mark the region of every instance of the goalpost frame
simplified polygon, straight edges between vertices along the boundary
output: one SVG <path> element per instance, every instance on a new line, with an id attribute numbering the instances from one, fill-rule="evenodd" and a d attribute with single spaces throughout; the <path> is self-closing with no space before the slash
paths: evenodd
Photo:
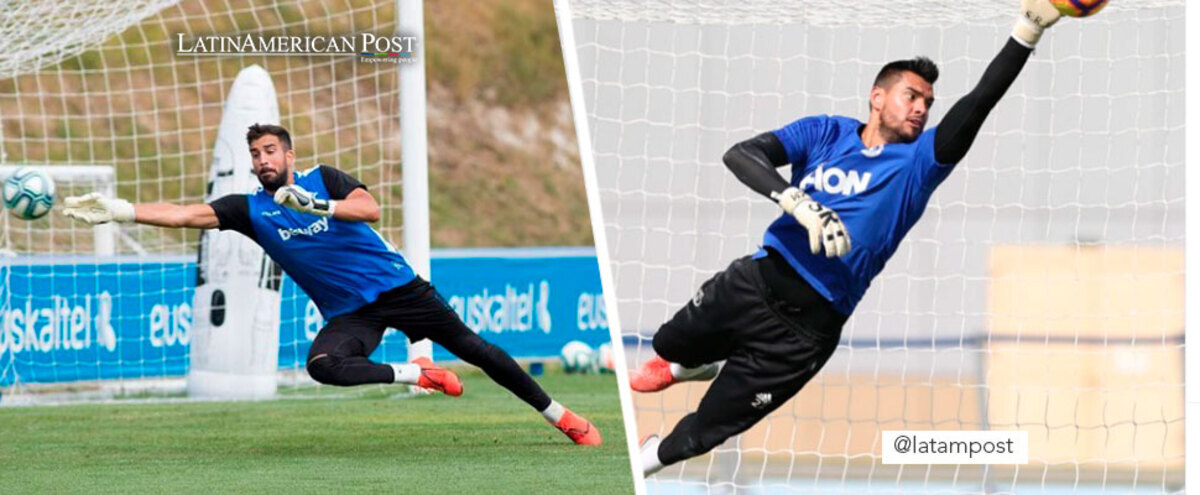
<path id="1" fill-rule="evenodd" d="M 429 211 L 428 176 L 428 153 L 426 105 L 426 83 L 424 53 L 423 0 L 396 0 L 397 33 L 416 37 L 415 62 L 398 64 L 400 84 L 400 121 L 402 146 L 403 238 L 404 257 L 417 274 L 432 281 L 430 254 L 431 249 Z M 432 357 L 432 342 L 425 340 L 408 344 L 409 359 L 416 357 Z"/>

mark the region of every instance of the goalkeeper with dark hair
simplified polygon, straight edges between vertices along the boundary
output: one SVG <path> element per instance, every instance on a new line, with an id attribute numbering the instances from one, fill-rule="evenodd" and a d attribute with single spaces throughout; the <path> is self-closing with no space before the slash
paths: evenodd
<path id="1" fill-rule="evenodd" d="M 463 393 L 463 385 L 455 374 L 422 357 L 410 363 L 384 364 L 368 360 L 389 327 L 401 330 L 413 341 L 429 338 L 468 363 L 480 367 L 491 378 L 537 410 L 576 444 L 600 445 L 600 432 L 589 422 L 556 402 L 503 350 L 485 341 L 467 327 L 430 284 L 418 276 L 399 253 L 366 223 L 379 220 L 379 205 L 361 182 L 325 164 L 302 172 L 294 171 L 295 154 L 288 131 L 279 125 L 251 125 L 247 137 L 254 172 L 263 186 L 254 193 L 226 195 L 207 205 L 133 204 L 123 199 L 108 199 L 97 193 L 65 199 L 64 214 L 85 223 L 134 222 L 161 227 L 236 230 L 258 243 L 311 298 L 327 321 L 312 343 L 307 362 L 308 374 L 320 383 L 343 386 L 377 383 L 407 383 L 457 396 Z"/>
<path id="2" fill-rule="evenodd" d="M 714 380 L 694 412 L 683 417 L 667 437 L 650 436 L 643 441 L 641 456 L 644 473 L 650 475 L 666 466 L 708 452 L 727 439 L 746 430 L 794 396 L 826 363 L 838 345 L 842 328 L 869 285 L 922 214 L 934 190 L 965 155 L 989 113 L 1021 71 L 1043 31 L 1055 23 L 1061 14 L 1048 0 L 1021 0 L 1021 12 L 1011 37 L 990 64 L 978 85 L 949 109 L 939 126 L 924 132 L 938 71 L 936 64 L 924 57 L 887 63 L 878 74 L 869 93 L 870 114 L 867 123 L 841 116 L 810 116 L 732 146 L 724 156 L 725 165 L 748 187 L 778 203 L 785 213 L 768 227 L 760 252 L 737 260 L 703 284 L 693 299 L 657 330 L 652 343 L 657 354 L 631 375 L 633 390 L 651 393 L 685 380 Z M 792 164 L 790 183 L 775 168 Z"/>

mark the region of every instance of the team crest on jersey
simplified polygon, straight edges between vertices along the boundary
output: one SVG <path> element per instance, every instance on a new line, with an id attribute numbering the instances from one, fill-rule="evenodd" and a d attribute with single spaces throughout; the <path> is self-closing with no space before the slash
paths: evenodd
<path id="1" fill-rule="evenodd" d="M 697 290 L 692 299 L 693 306 L 699 307 L 701 305 L 704 295 L 703 289 L 702 287 Z"/>
<path id="2" fill-rule="evenodd" d="M 873 158 L 877 157 L 882 154 L 885 144 L 881 144 L 879 145 L 861 150 L 861 153 L 865 156 L 869 158 Z"/>
<path id="3" fill-rule="evenodd" d="M 804 177 L 798 187 L 803 190 L 811 186 L 817 191 L 848 196 L 855 195 L 865 190 L 869 186 L 872 174 L 868 171 L 861 174 L 857 170 L 844 171 L 836 167 L 826 167 L 826 163 L 822 163 L 815 170 Z"/>

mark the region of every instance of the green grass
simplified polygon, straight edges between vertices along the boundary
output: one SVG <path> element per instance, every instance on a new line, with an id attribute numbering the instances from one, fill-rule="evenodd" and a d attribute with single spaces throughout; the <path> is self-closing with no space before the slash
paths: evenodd
<path id="1" fill-rule="evenodd" d="M 252 493 L 633 493 L 615 378 L 611 376 L 545 375 L 538 380 L 558 401 L 592 420 L 605 436 L 602 448 L 577 447 L 524 404 L 481 374 L 463 374 L 467 392 L 457 399 L 439 395 L 396 399 L 369 393 L 360 398 L 276 400 L 264 402 L 214 403 L 111 404 L 0 409 L 0 493 Z"/>

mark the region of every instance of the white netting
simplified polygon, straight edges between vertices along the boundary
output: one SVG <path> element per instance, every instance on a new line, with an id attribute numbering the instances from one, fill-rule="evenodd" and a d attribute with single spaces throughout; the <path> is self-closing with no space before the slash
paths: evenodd
<path id="1" fill-rule="evenodd" d="M 790 24 L 816 26 L 856 26 L 860 27 L 913 26 L 941 26 L 953 23 L 977 23 L 999 18 L 1012 19 L 1016 3 L 1009 0 L 962 0 L 951 2 L 931 2 L 927 0 L 872 0 L 853 2 L 838 0 L 793 0 L 789 1 L 757 0 L 666 0 L 648 1 L 626 0 L 578 0 L 571 3 L 572 14 L 576 19 L 613 20 L 632 22 L 738 25 L 743 24 Z M 1107 15 L 1182 5 L 1182 0 L 1149 0 L 1134 2 L 1115 1 L 1103 8 Z"/>
<path id="2" fill-rule="evenodd" d="M 148 16 L 176 3 L 180 0 L 110 2 L 104 3 L 39 1 L 31 2 L 4 2 L 5 15 L 4 30 L 0 34 L 0 77 L 7 78 L 30 72 L 57 63 L 99 43 L 110 36 L 121 32 Z"/>
<path id="3" fill-rule="evenodd" d="M 357 56 L 176 56 L 178 34 L 189 40 L 203 35 L 395 35 L 395 1 L 313 0 L 299 2 L 7 2 L 0 29 L 0 165 L 59 167 L 106 165 L 115 168 L 115 193 L 134 202 L 198 203 L 204 200 L 222 111 L 236 75 L 254 63 L 266 69 L 277 93 L 282 123 L 292 131 L 299 170 L 330 163 L 367 184 L 382 206 L 382 220 L 374 227 L 395 245 L 401 245 L 398 64 L 361 62 Z M 98 233 L 55 214 L 32 223 L 18 220 L 5 213 L 0 226 L 0 276 L 0 389 L 5 403 L 32 390 L 47 387 L 107 394 L 141 390 L 140 382 L 181 377 L 187 363 L 188 329 L 193 323 L 191 292 L 196 282 L 197 231 L 121 225 L 112 254 L 102 252 L 93 236 Z M 285 283 L 280 360 L 286 374 L 308 380 L 302 368 L 307 347 L 321 320 Z M 60 184 L 59 198 L 95 189 L 95 183 Z M 404 351 L 403 335 L 390 334 L 384 348 Z"/>
<path id="4" fill-rule="evenodd" d="M 650 490 L 674 493 L 691 485 L 720 492 L 923 493 L 1173 491 L 1183 486 L 1183 326 L 1184 96 L 1183 1 L 1114 2 L 1093 19 L 1065 19 L 1052 29 L 989 119 L 967 157 L 934 195 L 924 216 L 873 284 L 844 331 L 841 346 L 825 370 L 793 400 L 748 433 L 704 456 L 649 478 Z M 755 249 L 778 208 L 741 185 L 722 165 L 721 156 L 730 145 L 809 114 L 839 114 L 865 119 L 868 84 L 886 62 L 927 54 L 942 67 L 931 124 L 975 84 L 1012 29 L 1016 1 L 786 2 L 638 2 L 582 0 L 570 2 L 617 296 L 631 364 L 651 356 L 649 338 L 711 274 Z M 1022 429 L 1030 431 L 1030 464 L 1022 466 L 882 466 L 878 432 L 887 429 Z M 639 434 L 665 433 L 699 401 L 702 383 L 636 397 Z"/>

